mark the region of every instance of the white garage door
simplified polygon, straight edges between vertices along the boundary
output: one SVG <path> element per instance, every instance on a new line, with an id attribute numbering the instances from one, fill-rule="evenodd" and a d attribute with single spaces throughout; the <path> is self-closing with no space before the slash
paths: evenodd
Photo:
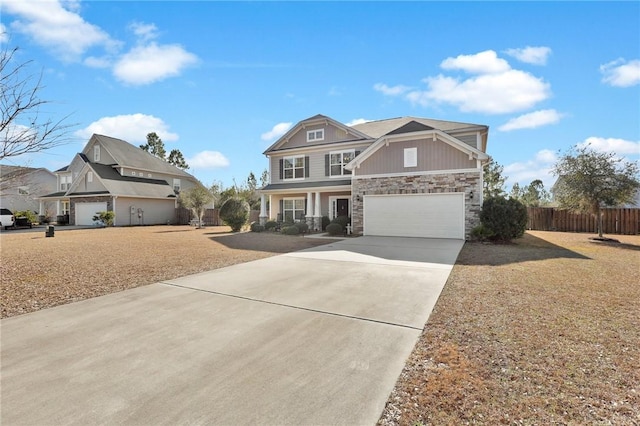
<path id="1" fill-rule="evenodd" d="M 94 225 L 93 216 L 98 212 L 107 210 L 107 202 L 96 202 L 92 203 L 75 203 L 75 225 Z"/>
<path id="2" fill-rule="evenodd" d="M 383 195 L 364 195 L 364 235 L 414 237 L 464 239 L 464 193 L 445 193 L 439 194 Z"/>

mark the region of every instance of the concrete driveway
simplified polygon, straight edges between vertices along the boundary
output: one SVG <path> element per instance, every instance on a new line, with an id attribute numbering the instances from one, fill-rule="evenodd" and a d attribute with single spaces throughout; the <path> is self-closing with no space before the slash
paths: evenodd
<path id="1" fill-rule="evenodd" d="M 445 283 L 464 241 L 457 240 L 362 237 L 203 273 L 7 319 L 1 320 L 1 423 L 6 425 L 111 424 L 323 424 L 374 425 Z"/>

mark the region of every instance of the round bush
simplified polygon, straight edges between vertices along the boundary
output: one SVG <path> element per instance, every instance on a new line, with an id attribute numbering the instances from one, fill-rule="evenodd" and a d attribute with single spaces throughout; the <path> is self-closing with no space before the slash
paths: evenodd
<path id="1" fill-rule="evenodd" d="M 304 233 L 308 231 L 309 227 L 307 223 L 305 222 L 299 222 L 294 225 L 298 228 L 299 232 L 300 233 Z"/>
<path id="2" fill-rule="evenodd" d="M 277 227 L 277 223 L 278 222 L 270 220 L 272 221 L 267 221 L 264 226 L 267 231 L 271 231 L 273 230 Z"/>
<path id="3" fill-rule="evenodd" d="M 326 230 L 329 235 L 342 235 L 344 234 L 344 230 L 343 226 L 338 223 L 332 223 L 328 225 L 327 224 Z"/>
<path id="4" fill-rule="evenodd" d="M 322 223 L 321 221 L 322 230 L 326 230 L 326 228 L 331 222 L 328 216 L 322 216 Z"/>
<path id="5" fill-rule="evenodd" d="M 248 203 L 244 200 L 236 197 L 233 197 L 226 200 L 221 207 L 219 214 L 221 220 L 227 225 L 231 227 L 233 232 L 237 232 L 241 230 L 243 226 L 247 223 L 249 216 L 250 208 Z"/>
<path id="6" fill-rule="evenodd" d="M 350 218 L 346 216 L 338 216 L 331 221 L 331 223 L 335 223 L 340 224 L 343 228 L 347 227 L 345 226 L 350 223 Z"/>
<path id="7" fill-rule="evenodd" d="M 250 228 L 252 232 L 262 232 L 265 230 L 265 226 L 262 225 L 257 222 L 253 222 Z"/>
<path id="8" fill-rule="evenodd" d="M 513 199 L 506 199 L 503 197 L 491 197 L 484 201 L 480 215 L 480 219 L 482 224 L 491 235 L 489 238 L 493 240 L 507 242 L 513 239 L 521 237 L 524 233 L 527 223 L 527 209 L 520 201 Z"/>
<path id="9" fill-rule="evenodd" d="M 286 226 L 282 228 L 281 232 L 286 235 L 298 235 L 300 231 L 299 230 L 297 226 L 293 225 L 289 226 Z"/>

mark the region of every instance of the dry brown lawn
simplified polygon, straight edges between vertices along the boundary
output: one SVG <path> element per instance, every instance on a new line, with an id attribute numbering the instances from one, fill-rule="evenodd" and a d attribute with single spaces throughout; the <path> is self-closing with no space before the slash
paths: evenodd
<path id="1" fill-rule="evenodd" d="M 589 424 L 640 425 L 640 236 L 614 236 L 622 244 L 604 244 L 589 241 L 592 235 L 532 231 L 512 245 L 496 245 L 469 243 L 465 245 L 439 300 L 386 406 L 379 424 L 422 425 L 500 424 L 519 425 L 584 425 Z"/>
<path id="2" fill-rule="evenodd" d="M 3 231 L 0 235 L 1 318 L 8 317 L 170 279 L 324 244 L 330 241 L 270 233 L 230 233 L 228 227 L 211 227 L 200 229 L 187 226 L 154 226 L 148 227 L 61 230 L 57 227 L 54 238 L 46 238 L 44 229 L 32 232 Z"/>

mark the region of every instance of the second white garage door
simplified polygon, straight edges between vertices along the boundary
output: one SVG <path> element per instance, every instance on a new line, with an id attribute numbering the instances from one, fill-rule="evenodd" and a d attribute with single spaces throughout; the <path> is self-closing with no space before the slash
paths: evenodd
<path id="1" fill-rule="evenodd" d="M 93 216 L 98 212 L 107 210 L 107 202 L 96 202 L 92 203 L 75 203 L 75 225 L 94 225 Z"/>
<path id="2" fill-rule="evenodd" d="M 464 239 L 464 193 L 444 193 L 440 194 L 378 195 L 364 195 L 364 235 L 414 237 Z"/>

